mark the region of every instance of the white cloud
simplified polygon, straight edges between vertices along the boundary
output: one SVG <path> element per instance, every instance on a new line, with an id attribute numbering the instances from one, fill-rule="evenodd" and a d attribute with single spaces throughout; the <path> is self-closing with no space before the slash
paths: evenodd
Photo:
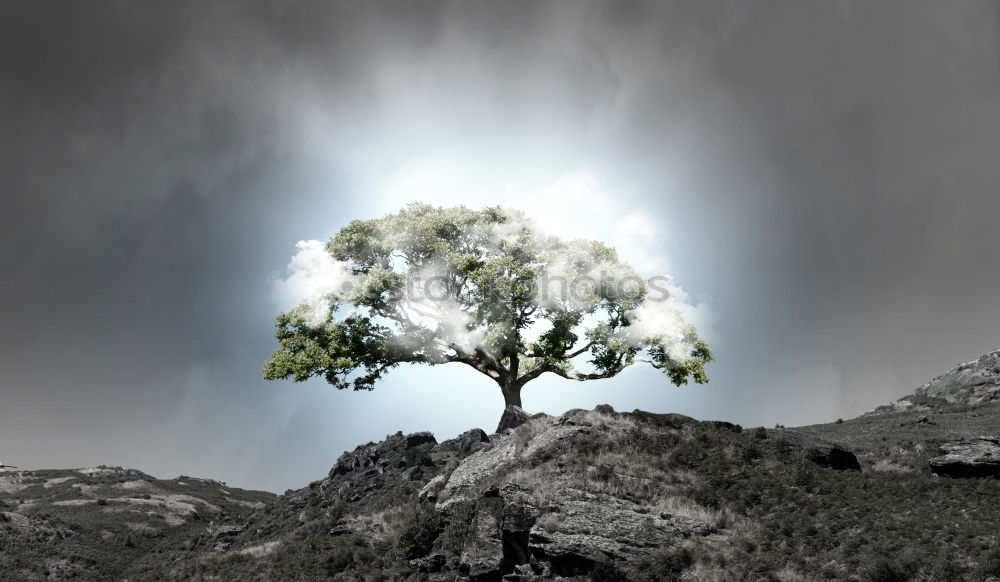
<path id="1" fill-rule="evenodd" d="M 280 310 L 287 310 L 305 301 L 308 311 L 307 319 L 311 325 L 319 325 L 325 320 L 332 296 L 349 297 L 351 292 L 359 287 L 361 278 L 353 273 L 346 263 L 335 260 L 326 250 L 323 243 L 317 240 L 307 240 L 296 243 L 297 252 L 287 266 L 287 276 L 276 276 L 272 283 L 271 296 L 273 301 Z"/>

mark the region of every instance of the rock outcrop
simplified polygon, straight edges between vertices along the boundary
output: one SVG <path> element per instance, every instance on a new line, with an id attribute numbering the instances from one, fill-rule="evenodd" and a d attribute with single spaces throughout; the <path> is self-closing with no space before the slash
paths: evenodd
<path id="1" fill-rule="evenodd" d="M 501 433 L 508 429 L 515 428 L 523 424 L 529 419 L 529 415 L 521 407 L 514 405 L 508 405 L 502 414 L 496 432 Z"/>
<path id="2" fill-rule="evenodd" d="M 667 514 L 650 514 L 647 507 L 605 494 L 594 494 L 571 488 L 560 490 L 557 497 L 561 501 L 545 506 L 544 513 L 558 517 L 539 523 L 542 511 L 531 502 L 533 490 L 517 484 L 507 483 L 483 492 L 477 503 L 472 533 L 462 555 L 458 581 L 483 582 L 516 579 L 532 579 L 537 576 L 560 577 L 586 576 L 602 565 L 623 564 L 647 555 L 655 548 L 674 545 L 691 536 L 709 534 L 713 527 L 701 520 Z"/>
<path id="3" fill-rule="evenodd" d="M 855 454 L 841 445 L 803 432 L 791 429 L 765 429 L 766 438 L 775 440 L 791 450 L 802 453 L 812 462 L 820 466 L 840 470 L 850 470 L 861 471 L 861 466 Z"/>
<path id="4" fill-rule="evenodd" d="M 709 534 L 714 527 L 702 520 L 665 513 L 652 513 L 643 505 L 606 494 L 595 494 L 573 489 L 561 490 L 560 501 L 548 507 L 549 513 L 559 516 L 553 525 L 531 527 L 528 549 L 536 561 L 549 563 L 552 572 L 564 576 L 586 575 L 601 564 L 628 563 L 648 554 L 654 548 L 672 546 L 691 536 Z"/>
<path id="5" fill-rule="evenodd" d="M 470 453 L 480 449 L 484 443 L 490 443 L 488 435 L 481 429 L 476 428 L 465 432 L 455 438 L 443 441 L 437 449 L 463 453 Z"/>
<path id="6" fill-rule="evenodd" d="M 880 406 L 865 414 L 881 414 L 905 411 L 937 411 L 982 405 L 1000 401 L 1000 349 L 983 355 L 975 360 L 963 363 L 915 389 L 913 393 L 903 397 L 887 405 Z"/>
<path id="7" fill-rule="evenodd" d="M 932 472 L 938 475 L 961 478 L 986 477 L 1000 477 L 1000 439 L 988 436 L 983 436 L 978 438 L 947 443 L 942 446 L 940 451 L 942 455 L 928 460 Z"/>

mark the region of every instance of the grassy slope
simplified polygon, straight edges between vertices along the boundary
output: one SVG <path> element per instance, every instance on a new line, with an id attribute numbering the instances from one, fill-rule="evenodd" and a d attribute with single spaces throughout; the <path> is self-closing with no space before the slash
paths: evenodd
<path id="1" fill-rule="evenodd" d="M 864 467 L 873 467 L 877 469 L 898 467 L 928 473 L 926 461 L 937 454 L 940 443 L 949 440 L 987 435 L 1000 435 L 1000 403 L 990 403 L 985 405 L 968 407 L 956 406 L 922 407 L 907 411 L 870 414 L 841 422 L 807 426 L 798 429 L 842 444 L 853 450 L 858 456 Z"/>
<path id="2" fill-rule="evenodd" d="M 138 471 L 104 468 L 86 472 L 71 470 L 47 470 L 0 473 L 0 578 L 12 580 L 75 579 L 106 580 L 118 579 L 128 569 L 147 560 L 161 548 L 179 547 L 201 536 L 210 522 L 249 514 L 255 505 L 273 499 L 274 494 L 229 488 L 217 482 L 190 478 L 158 480 Z"/>

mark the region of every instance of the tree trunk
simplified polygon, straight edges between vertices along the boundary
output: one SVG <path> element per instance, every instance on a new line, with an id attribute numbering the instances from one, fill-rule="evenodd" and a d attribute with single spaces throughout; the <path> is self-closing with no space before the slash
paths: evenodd
<path id="1" fill-rule="evenodd" d="M 520 393 L 522 387 L 512 383 L 510 384 L 501 384 L 501 389 L 505 402 L 505 407 L 507 406 L 514 405 L 520 407 L 522 407 Z"/>

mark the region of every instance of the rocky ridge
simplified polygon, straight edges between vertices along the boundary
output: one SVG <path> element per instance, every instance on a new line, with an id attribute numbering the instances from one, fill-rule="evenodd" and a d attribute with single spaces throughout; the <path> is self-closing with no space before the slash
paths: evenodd
<path id="1" fill-rule="evenodd" d="M 985 354 L 976 359 L 961 364 L 915 389 L 913 393 L 905 396 L 890 404 L 877 407 L 865 414 L 882 414 L 905 411 L 910 412 L 924 412 L 965 407 L 976 407 L 1000 401 L 1000 349 Z"/>
<path id="2" fill-rule="evenodd" d="M 235 527 L 223 543 L 205 544 L 189 555 L 177 553 L 159 568 L 136 573 L 135 580 L 194 579 L 207 569 L 220 579 L 308 579 L 365 580 L 381 571 L 393 578 L 468 582 L 612 579 L 640 579 L 643 569 L 659 570 L 666 559 L 679 576 L 685 569 L 696 573 L 711 566 L 694 564 L 689 558 L 699 547 L 721 552 L 753 524 L 708 499 L 692 500 L 689 491 L 705 487 L 692 473 L 709 455 L 720 463 L 741 463 L 759 470 L 800 459 L 818 471 L 835 471 L 830 460 L 852 455 L 846 449 L 808 435 L 760 430 L 745 431 L 727 422 L 701 422 L 678 414 L 619 413 L 603 405 L 594 411 L 574 410 L 557 417 L 534 415 L 491 436 L 476 428 L 439 444 L 431 433 L 396 434 L 341 455 L 325 479 L 283 496 Z M 257 563 L 249 569 L 244 557 L 253 556 Z"/>

